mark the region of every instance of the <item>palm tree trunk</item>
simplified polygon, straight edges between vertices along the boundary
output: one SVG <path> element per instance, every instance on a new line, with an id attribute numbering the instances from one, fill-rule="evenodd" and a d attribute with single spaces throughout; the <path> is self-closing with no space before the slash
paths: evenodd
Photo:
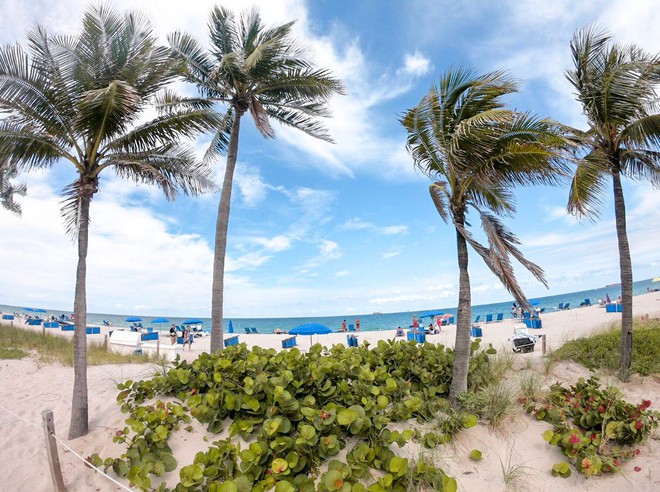
<path id="1" fill-rule="evenodd" d="M 627 235 L 625 205 L 620 175 L 617 171 L 613 171 L 614 206 L 619 255 L 622 304 L 623 308 L 622 317 L 622 324 L 620 370 L 620 377 L 625 381 L 630 377 L 633 343 L 633 328 L 632 293 L 633 275 L 629 245 Z"/>
<path id="2" fill-rule="evenodd" d="M 78 259 L 74 305 L 74 311 L 75 316 L 74 325 L 74 379 L 71 416 L 68 438 L 73 439 L 86 435 L 88 431 L 88 407 L 87 364 L 86 317 L 87 313 L 86 298 L 86 262 L 88 247 L 88 231 L 91 194 L 83 193 L 81 199 L 78 238 Z"/>
<path id="3" fill-rule="evenodd" d="M 211 311 L 212 317 L 211 343 L 210 348 L 212 353 L 223 349 L 223 303 L 224 281 L 225 260 L 233 178 L 237 159 L 240 125 L 240 120 L 243 113 L 236 111 L 231 131 L 226 162 L 226 166 L 217 216 L 214 255 Z"/>
<path id="4" fill-rule="evenodd" d="M 457 395 L 467 390 L 467 382 L 469 366 L 470 350 L 471 306 L 471 300 L 470 283 L 468 271 L 468 256 L 467 241 L 456 228 L 457 244 L 457 253 L 459 272 L 459 297 L 458 301 L 453 373 L 449 396 L 452 407 L 457 405 Z M 464 226 L 464 215 L 458 219 L 460 226 Z"/>

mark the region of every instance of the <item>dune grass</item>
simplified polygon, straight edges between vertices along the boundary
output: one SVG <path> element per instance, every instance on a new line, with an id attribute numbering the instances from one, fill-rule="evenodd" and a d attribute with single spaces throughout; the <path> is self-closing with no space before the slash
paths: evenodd
<path id="1" fill-rule="evenodd" d="M 2 325 L 0 329 L 0 359 L 25 357 L 29 353 L 35 353 L 39 362 L 47 363 L 58 362 L 64 365 L 73 366 L 73 338 L 55 335 L 47 333 L 40 333 L 17 327 Z M 166 359 L 152 355 L 120 354 L 106 351 L 104 342 L 95 342 L 88 343 L 88 350 L 87 359 L 88 365 L 139 363 L 161 363 Z M 18 356 L 21 351 L 24 355 Z M 6 355 L 14 354 L 14 356 L 3 356 Z"/>
<path id="2" fill-rule="evenodd" d="M 565 360 L 572 360 L 592 370 L 603 370 L 616 372 L 619 368 L 620 347 L 621 333 L 620 327 L 613 325 L 611 329 L 605 332 L 567 342 L 550 354 L 549 358 L 554 361 Z M 633 341 L 632 371 L 645 376 L 655 374 L 660 374 L 660 359 L 658 355 L 658 347 L 660 347 L 660 319 L 638 318 L 634 320 Z"/>
<path id="3" fill-rule="evenodd" d="M 0 359 L 21 359 L 28 356 L 29 354 L 23 350 L 12 348 L 0 348 Z"/>

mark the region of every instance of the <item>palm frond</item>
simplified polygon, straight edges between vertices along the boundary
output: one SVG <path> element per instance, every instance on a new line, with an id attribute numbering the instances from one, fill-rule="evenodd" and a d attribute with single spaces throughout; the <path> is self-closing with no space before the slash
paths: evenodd
<path id="1" fill-rule="evenodd" d="M 256 127 L 264 138 L 274 138 L 275 134 L 268 118 L 268 113 L 257 97 L 253 95 L 250 99 L 249 109 Z"/>
<path id="2" fill-rule="evenodd" d="M 230 132 L 234 122 L 235 113 L 231 107 L 230 107 L 217 128 L 203 158 L 203 162 L 208 163 L 212 162 L 226 152 L 229 144 Z"/>
<path id="3" fill-rule="evenodd" d="M 142 153 L 114 154 L 108 158 L 107 166 L 113 168 L 119 177 L 130 179 L 137 183 L 153 184 L 160 187 L 168 199 L 174 199 L 178 188 L 186 195 L 196 195 L 217 190 L 216 189 L 211 168 L 207 165 L 198 161 L 195 151 L 191 147 L 179 145 L 172 145 Z"/>
<path id="4" fill-rule="evenodd" d="M 648 181 L 655 187 L 660 187 L 660 151 L 647 150 L 643 149 L 625 149 L 620 154 L 622 173 L 631 179 Z"/>
<path id="5" fill-rule="evenodd" d="M 49 135 L 40 133 L 39 129 L 27 124 L 18 124 L 10 118 L 0 119 L 0 156 L 10 156 L 15 165 L 23 171 L 29 171 L 35 168 L 51 166 L 58 159 L 63 157 L 75 163 L 77 159 L 64 149 L 58 146 L 57 142 Z"/>
<path id="6" fill-rule="evenodd" d="M 267 115 L 282 124 L 299 130 L 313 137 L 331 143 L 335 143 L 325 126 L 315 118 L 307 114 L 294 108 L 286 107 L 278 107 L 270 105 L 265 108 Z"/>
<path id="7" fill-rule="evenodd" d="M 184 62 L 185 77 L 190 81 L 196 83 L 201 86 L 208 80 L 213 69 L 213 62 L 206 52 L 193 37 L 188 34 L 179 32 L 174 32 L 167 36 L 171 49 L 176 58 Z"/>
<path id="8" fill-rule="evenodd" d="M 27 192 L 27 186 L 23 183 L 16 184 L 11 182 L 12 179 L 16 178 L 18 172 L 16 168 L 9 159 L 0 160 L 0 203 L 3 208 L 19 216 L 20 216 L 22 212 L 21 205 L 15 201 L 15 196 L 25 196 Z"/>
<path id="9" fill-rule="evenodd" d="M 155 119 L 141 125 L 108 143 L 102 150 L 104 154 L 110 151 L 115 152 L 144 152 L 156 147 L 163 146 L 171 142 L 194 137 L 201 133 L 212 131 L 222 124 L 223 116 L 209 109 L 191 109 L 177 112 L 169 112 Z"/>
<path id="10" fill-rule="evenodd" d="M 567 208 L 568 212 L 579 217 L 588 217 L 597 218 L 607 195 L 607 191 L 605 187 L 607 178 L 609 177 L 608 166 L 606 159 L 599 151 L 595 150 L 578 162 L 578 164 L 570 188 Z"/>
<path id="11" fill-rule="evenodd" d="M 621 131 L 619 139 L 627 149 L 633 149 L 641 147 L 651 147 L 660 148 L 660 114 L 654 114 L 652 115 L 644 116 L 631 122 Z"/>
<path id="12" fill-rule="evenodd" d="M 444 222 L 449 224 L 451 220 L 448 203 L 448 186 L 446 182 L 434 182 L 429 187 L 429 192 L 436 209 Z"/>
<path id="13" fill-rule="evenodd" d="M 80 222 L 81 204 L 84 193 L 89 193 L 90 201 L 98 190 L 98 180 L 91 180 L 81 177 L 65 187 L 62 193 L 61 207 L 60 212 L 63 219 L 66 233 L 74 240 L 78 234 Z"/>

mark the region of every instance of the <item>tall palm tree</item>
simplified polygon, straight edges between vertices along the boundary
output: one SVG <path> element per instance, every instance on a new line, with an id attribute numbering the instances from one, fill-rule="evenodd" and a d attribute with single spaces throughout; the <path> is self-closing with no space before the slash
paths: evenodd
<path id="1" fill-rule="evenodd" d="M 620 368 L 620 376 L 626 380 L 630 375 L 633 341 L 633 327 L 632 292 L 633 274 L 626 225 L 625 205 L 621 177 L 649 181 L 656 187 L 660 185 L 660 122 L 658 90 L 660 79 L 660 56 L 648 54 L 635 45 L 624 46 L 610 44 L 611 36 L 595 26 L 589 26 L 575 33 L 570 44 L 575 67 L 565 74 L 573 86 L 589 125 L 589 130 L 581 134 L 581 143 L 586 155 L 578 164 L 572 183 L 567 210 L 579 216 L 596 217 L 607 193 L 605 188 L 608 178 L 612 178 L 616 229 L 618 243 L 622 301 L 623 305 Z"/>
<path id="2" fill-rule="evenodd" d="M 8 180 L 15 178 L 18 173 L 15 167 L 11 163 L 9 159 L 5 159 L 4 161 L 0 161 L 0 202 L 4 208 L 20 216 L 22 212 L 20 204 L 14 201 L 14 196 L 25 196 L 26 194 L 27 188 L 25 184 L 13 184 Z"/>
<path id="3" fill-rule="evenodd" d="M 222 350 L 224 271 L 233 176 L 237 159 L 241 119 L 248 112 L 256 127 L 265 138 L 273 138 L 275 133 L 271 125 L 271 120 L 300 130 L 316 138 L 331 142 L 330 136 L 318 118 L 328 115 L 326 103 L 333 94 L 342 92 L 342 84 L 326 70 L 318 69 L 302 58 L 303 53 L 291 35 L 292 22 L 274 27 L 264 26 L 257 10 L 243 13 L 238 20 L 227 8 L 215 7 L 211 13 L 210 25 L 211 51 L 207 52 L 189 35 L 177 32 L 168 37 L 172 48 L 188 66 L 188 80 L 196 84 L 205 99 L 226 105 L 227 111 L 223 124 L 219 127 L 205 158 L 210 159 L 226 151 L 226 167 L 217 214 L 213 274 L 212 299 L 212 326 L 211 351 Z"/>
<path id="4" fill-rule="evenodd" d="M 209 167 L 196 161 L 193 149 L 179 141 L 218 126 L 219 119 L 210 109 L 172 110 L 168 108 L 149 121 L 142 121 L 144 110 L 152 107 L 158 94 L 177 74 L 178 66 L 167 47 L 156 46 L 156 38 L 146 17 L 135 13 L 119 13 L 105 6 L 89 8 L 84 15 L 82 31 L 74 36 L 50 36 L 44 27 L 37 27 L 28 33 L 29 56 L 20 45 L 0 47 L 0 107 L 9 115 L 0 121 L 0 158 L 10 157 L 21 171 L 67 163 L 74 165 L 78 178 L 63 190 L 64 202 L 62 210 L 68 232 L 77 239 L 78 253 L 74 307 L 75 319 L 74 348 L 74 384 L 69 438 L 75 438 L 88 433 L 88 413 L 86 371 L 86 266 L 90 204 L 99 189 L 100 173 L 110 168 L 120 177 L 159 186 L 168 199 L 174 198 L 178 188 L 188 195 L 213 189 Z"/>
<path id="5" fill-rule="evenodd" d="M 516 211 L 512 188 L 516 186 L 556 183 L 563 166 L 558 150 L 565 143 L 556 124 L 504 108 L 500 98 L 517 90 L 517 84 L 501 71 L 479 76 L 466 69 L 454 69 L 447 72 L 420 102 L 403 116 L 402 123 L 408 132 L 407 147 L 414 160 L 415 166 L 434 181 L 428 190 L 441 218 L 455 227 L 459 273 L 459 290 L 454 369 L 449 398 L 455 405 L 457 395 L 466 390 L 470 351 L 471 297 L 468 269 L 468 243 L 475 250 L 521 306 L 529 308 L 529 304 L 514 275 L 511 257 L 515 258 L 541 282 L 547 286 L 542 269 L 526 259 L 518 248 L 519 242 L 500 220 L 498 216 L 510 216 Z M 468 229 L 468 214 L 471 209 L 479 217 L 488 243 L 488 248 L 477 242 Z"/>

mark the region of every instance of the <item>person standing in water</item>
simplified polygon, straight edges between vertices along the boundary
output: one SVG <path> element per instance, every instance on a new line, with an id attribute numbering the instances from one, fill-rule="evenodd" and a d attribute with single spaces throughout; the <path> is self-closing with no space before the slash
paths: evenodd
<path id="1" fill-rule="evenodd" d="M 358 317 L 355 321 L 355 329 L 356 331 L 360 331 L 360 320 Z"/>

